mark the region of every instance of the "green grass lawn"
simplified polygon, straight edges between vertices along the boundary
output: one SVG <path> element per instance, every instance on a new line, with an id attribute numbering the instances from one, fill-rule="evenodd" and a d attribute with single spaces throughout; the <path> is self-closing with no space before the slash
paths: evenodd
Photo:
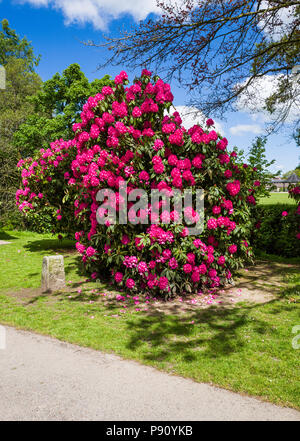
<path id="1" fill-rule="evenodd" d="M 262 205 L 279 204 L 294 205 L 296 204 L 295 200 L 289 197 L 287 192 L 285 193 L 271 193 L 269 197 L 264 197 L 259 200 L 259 204 Z"/>
<path id="2" fill-rule="evenodd" d="M 203 382 L 211 383 L 231 390 L 257 396 L 278 404 L 300 408 L 299 371 L 299 350 L 292 348 L 292 328 L 300 323 L 299 309 L 300 295 L 300 259 L 284 263 L 266 262 L 270 272 L 262 275 L 261 286 L 265 286 L 266 291 L 274 293 L 274 298 L 266 303 L 241 303 L 227 306 L 192 307 L 172 310 L 172 305 L 153 301 L 148 309 L 129 300 L 126 306 L 115 300 L 111 288 L 98 282 L 86 282 L 78 266 L 76 254 L 72 253 L 72 241 L 59 242 L 47 235 L 13 231 L 0 234 L 0 239 L 11 241 L 9 245 L 0 245 L 0 323 L 49 335 L 62 340 L 108 352 L 112 352 L 171 373 Z M 39 293 L 42 257 L 56 252 L 65 255 L 66 280 L 70 282 L 66 291 L 50 295 Z M 240 280 L 250 289 L 257 290 L 257 284 L 250 278 L 251 268 L 248 273 L 242 270 Z M 275 288 L 271 277 L 273 273 L 281 283 Z"/>

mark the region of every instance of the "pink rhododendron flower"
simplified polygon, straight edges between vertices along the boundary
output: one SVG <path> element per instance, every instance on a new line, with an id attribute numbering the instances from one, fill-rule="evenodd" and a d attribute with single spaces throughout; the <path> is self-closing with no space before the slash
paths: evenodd
<path id="1" fill-rule="evenodd" d="M 116 272 L 114 276 L 116 282 L 119 283 L 121 282 L 123 278 L 123 274 L 120 272 Z"/>
<path id="2" fill-rule="evenodd" d="M 236 180 L 233 182 L 231 182 L 226 185 L 226 187 L 229 193 L 233 196 L 237 195 L 240 191 L 240 181 Z"/>
<path id="3" fill-rule="evenodd" d="M 163 276 L 161 277 L 160 278 L 158 284 L 160 290 L 164 290 L 168 287 L 169 283 L 168 279 L 166 279 L 168 278 Z"/>
<path id="4" fill-rule="evenodd" d="M 218 221 L 214 218 L 210 218 L 209 220 L 208 218 L 207 224 L 207 228 L 210 229 L 216 229 L 218 225 L 217 222 Z"/>
<path id="5" fill-rule="evenodd" d="M 221 207 L 219 206 L 213 206 L 212 210 L 213 214 L 220 214 L 221 212 Z"/>
<path id="6" fill-rule="evenodd" d="M 237 247 L 234 243 L 232 246 L 231 244 L 228 248 L 229 253 L 232 254 L 236 253 L 237 249 Z"/>
<path id="7" fill-rule="evenodd" d="M 86 252 L 87 256 L 91 257 L 92 256 L 96 253 L 96 251 L 93 247 L 89 246 L 86 250 Z"/>
<path id="8" fill-rule="evenodd" d="M 225 261 L 225 257 L 224 256 L 220 256 L 217 262 L 219 265 L 224 265 L 226 260 Z"/>
<path id="9" fill-rule="evenodd" d="M 214 125 L 214 121 L 210 118 L 206 121 L 206 125 L 209 127 L 213 125 Z"/>
<path id="10" fill-rule="evenodd" d="M 186 264 L 183 266 L 183 270 L 185 273 L 189 273 L 193 271 L 192 270 L 193 268 L 191 264 Z"/>
<path id="11" fill-rule="evenodd" d="M 178 267 L 178 263 L 176 259 L 173 257 L 170 259 L 168 264 L 171 269 L 176 269 Z"/>
<path id="12" fill-rule="evenodd" d="M 126 280 L 126 287 L 129 289 L 133 289 L 135 286 L 135 281 L 132 279 L 130 278 Z"/>
<path id="13" fill-rule="evenodd" d="M 148 268 L 146 262 L 140 261 L 142 262 L 139 262 L 138 266 L 138 270 L 140 273 L 144 273 L 148 271 Z"/>

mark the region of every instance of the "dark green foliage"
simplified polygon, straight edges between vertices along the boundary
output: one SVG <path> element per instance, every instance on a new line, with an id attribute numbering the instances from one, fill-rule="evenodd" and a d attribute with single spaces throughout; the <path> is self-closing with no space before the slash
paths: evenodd
<path id="1" fill-rule="evenodd" d="M 25 222 L 21 220 L 15 204 L 15 192 L 19 185 L 20 179 L 15 166 L 23 153 L 13 142 L 13 137 L 15 132 L 18 128 L 34 110 L 33 105 L 28 99 L 28 97 L 34 95 L 39 89 L 41 85 L 41 79 L 34 71 L 34 65 L 35 67 L 40 59 L 34 56 L 31 44 L 26 38 L 21 38 L 10 28 L 7 20 L 2 20 L 0 30 L 0 64 L 4 65 L 6 73 L 6 88 L 0 90 L 0 225 L 5 224 L 15 227 Z"/>
<path id="2" fill-rule="evenodd" d="M 283 204 L 275 204 L 273 205 L 260 205 L 256 206 L 254 211 L 257 221 L 261 223 L 261 226 L 253 232 L 253 237 L 252 242 L 255 248 L 262 250 L 267 253 L 274 254 L 285 257 L 300 257 L 300 240 L 296 238 L 296 234 L 299 232 L 300 226 L 300 215 L 296 213 L 297 209 L 297 205 L 293 206 L 287 206 Z M 286 216 L 281 216 L 285 210 L 289 214 Z"/>

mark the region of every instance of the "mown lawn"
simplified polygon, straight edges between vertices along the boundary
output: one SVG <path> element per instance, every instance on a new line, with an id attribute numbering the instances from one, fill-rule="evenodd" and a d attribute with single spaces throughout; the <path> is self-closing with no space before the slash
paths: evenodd
<path id="1" fill-rule="evenodd" d="M 59 242 L 49 236 L 15 231 L 0 234 L 0 239 L 11 241 L 9 245 L 0 245 L 0 323 L 9 325 L 49 335 L 65 341 L 120 355 L 174 374 L 217 385 L 235 391 L 257 396 L 278 404 L 300 408 L 300 383 L 299 361 L 300 349 L 292 349 L 292 339 L 296 336 L 292 332 L 293 327 L 300 324 L 299 306 L 300 298 L 300 260 L 294 259 L 285 263 L 265 262 L 263 267 L 268 269 L 261 277 L 259 286 L 272 294 L 273 298 L 264 303 L 236 303 L 229 306 L 219 304 L 202 308 L 196 305 L 184 309 L 184 301 L 175 309 L 172 305 L 150 299 L 148 305 L 144 301 L 136 305 L 132 299 L 126 298 L 126 304 L 114 299 L 114 292 L 107 286 L 98 282 L 86 282 L 79 269 L 76 254 L 72 254 L 72 241 Z M 68 290 L 50 295 L 39 293 L 42 257 L 56 252 L 64 254 Z M 246 286 L 248 290 L 257 291 L 257 283 L 252 280 L 256 270 L 252 268 L 247 272 L 242 271 L 240 281 L 241 291 Z M 271 281 L 274 274 L 281 283 Z"/>
<path id="2" fill-rule="evenodd" d="M 271 193 L 269 197 L 264 197 L 260 199 L 258 203 L 261 205 L 279 204 L 294 205 L 296 204 L 295 200 L 289 197 L 287 192 L 285 193 L 277 193 L 273 192 L 275 193 Z"/>

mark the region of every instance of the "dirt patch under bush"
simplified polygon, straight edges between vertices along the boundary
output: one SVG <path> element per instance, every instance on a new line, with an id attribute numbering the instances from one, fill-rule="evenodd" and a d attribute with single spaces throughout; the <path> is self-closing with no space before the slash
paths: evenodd
<path id="1" fill-rule="evenodd" d="M 202 292 L 187 295 L 166 301 L 143 295 L 139 295 L 135 304 L 133 299 L 128 297 L 122 292 L 118 292 L 108 289 L 101 289 L 85 287 L 85 282 L 69 283 L 63 291 L 51 294 L 47 293 L 42 293 L 41 289 L 27 288 L 22 289 L 15 292 L 6 293 L 16 298 L 24 305 L 30 305 L 34 303 L 42 297 L 46 297 L 47 301 L 54 302 L 62 296 L 73 301 L 92 302 L 101 302 L 103 306 L 107 307 L 112 306 L 120 308 L 129 306 L 133 306 L 138 310 L 143 310 L 149 313 L 159 313 L 176 314 L 188 312 L 199 308 L 204 309 L 213 305 L 217 307 L 226 308 L 231 308 L 241 302 L 247 302 L 259 304 L 270 302 L 279 296 L 286 284 L 283 279 L 283 275 L 300 270 L 300 265 L 294 264 L 289 264 L 265 261 L 260 261 L 254 265 L 240 271 L 233 285 L 228 284 L 225 288 L 217 289 L 212 289 Z M 125 298 L 120 300 L 120 295 Z"/>

